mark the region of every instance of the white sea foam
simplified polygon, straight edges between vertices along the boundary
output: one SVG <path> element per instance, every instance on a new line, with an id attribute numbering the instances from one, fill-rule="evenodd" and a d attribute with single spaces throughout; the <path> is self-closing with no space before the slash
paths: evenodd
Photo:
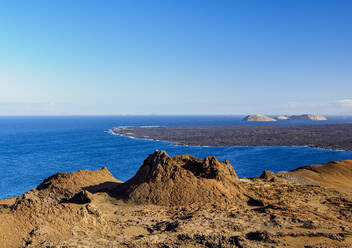
<path id="1" fill-rule="evenodd" d="M 152 125 L 148 126 L 138 126 L 141 128 L 154 128 L 163 127 L 161 126 Z"/>

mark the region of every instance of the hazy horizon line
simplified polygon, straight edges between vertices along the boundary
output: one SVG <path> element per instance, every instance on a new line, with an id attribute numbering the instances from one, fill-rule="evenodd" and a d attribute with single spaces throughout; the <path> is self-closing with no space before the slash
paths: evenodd
<path id="1" fill-rule="evenodd" d="M 316 114 L 312 113 L 290 114 L 268 114 L 256 113 L 252 113 L 250 114 L 42 114 L 30 115 L 32 114 L 10 115 L 4 115 L 0 114 L 0 117 L 97 117 L 112 116 L 110 117 L 117 116 L 170 116 L 245 116 L 255 114 L 260 114 L 268 116 L 274 116 L 289 115 L 287 116 L 300 115 L 308 114 L 321 115 L 335 117 L 352 117 L 352 114 Z"/>

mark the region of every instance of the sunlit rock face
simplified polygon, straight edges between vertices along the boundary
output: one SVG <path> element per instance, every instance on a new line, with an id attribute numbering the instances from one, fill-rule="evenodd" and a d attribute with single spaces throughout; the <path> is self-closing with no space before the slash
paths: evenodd
<path id="1" fill-rule="evenodd" d="M 267 116 L 259 114 L 251 114 L 253 115 L 249 115 L 242 119 L 243 121 L 254 122 L 271 121 L 276 121 L 276 120 Z"/>

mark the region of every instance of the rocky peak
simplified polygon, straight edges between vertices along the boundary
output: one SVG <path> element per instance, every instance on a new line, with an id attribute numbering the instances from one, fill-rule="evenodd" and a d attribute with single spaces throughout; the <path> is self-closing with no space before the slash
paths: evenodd
<path id="1" fill-rule="evenodd" d="M 239 180 L 234 170 L 228 161 L 220 162 L 214 156 L 207 157 L 203 160 L 187 155 L 170 157 L 165 151 L 155 151 L 153 154 L 149 155 L 134 177 L 127 181 L 120 190 L 120 194 L 124 195 L 125 199 L 138 203 L 151 203 L 159 205 L 181 205 L 195 203 L 202 204 L 211 202 L 215 202 L 219 203 L 232 201 L 234 199 L 243 198 L 242 191 Z"/>

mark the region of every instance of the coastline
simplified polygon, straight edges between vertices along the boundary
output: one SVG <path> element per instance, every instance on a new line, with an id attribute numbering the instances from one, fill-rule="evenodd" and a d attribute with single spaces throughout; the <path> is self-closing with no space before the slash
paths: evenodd
<path id="1" fill-rule="evenodd" d="M 148 126 L 148 128 L 137 126 L 121 126 L 110 129 L 108 132 L 115 135 L 136 139 L 171 142 L 181 146 L 217 147 L 232 146 L 236 146 L 240 147 L 247 146 L 303 146 L 331 150 L 352 151 L 352 124 L 324 124 L 320 125 L 288 126 Z"/>

